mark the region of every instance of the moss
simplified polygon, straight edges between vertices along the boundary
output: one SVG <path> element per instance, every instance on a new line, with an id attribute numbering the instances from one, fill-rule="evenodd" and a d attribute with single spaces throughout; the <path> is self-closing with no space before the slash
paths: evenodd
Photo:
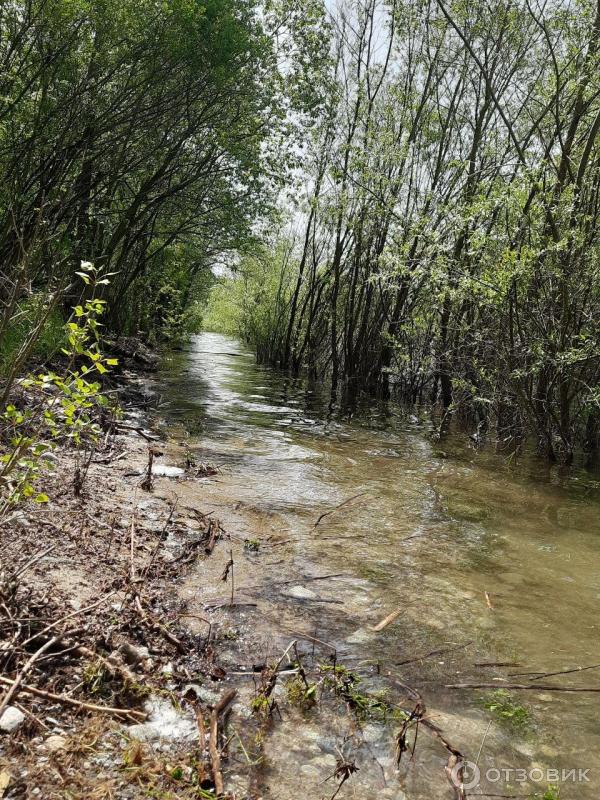
<path id="1" fill-rule="evenodd" d="M 452 517 L 470 522 L 482 522 L 486 520 L 490 517 L 490 510 L 485 507 L 457 500 L 448 500 L 447 505 L 448 512 Z"/>

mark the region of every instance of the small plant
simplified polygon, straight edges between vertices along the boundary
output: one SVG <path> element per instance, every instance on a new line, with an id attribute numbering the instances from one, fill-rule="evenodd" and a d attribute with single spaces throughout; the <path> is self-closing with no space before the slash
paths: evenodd
<path id="1" fill-rule="evenodd" d="M 101 661 L 88 662 L 84 668 L 82 678 L 84 687 L 89 694 L 96 696 L 111 696 L 112 693 L 108 687 L 111 678 Z"/>
<path id="2" fill-rule="evenodd" d="M 333 665 L 321 664 L 318 669 L 325 675 L 324 686 L 330 688 L 346 702 L 359 720 L 373 719 L 384 721 L 390 717 L 397 718 L 396 709 L 388 703 L 386 689 L 374 692 L 364 692 L 358 689 L 362 679 L 350 670 L 338 664 Z"/>
<path id="3" fill-rule="evenodd" d="M 51 371 L 30 375 L 19 382 L 20 392 L 29 393 L 30 401 L 19 408 L 14 404 L 6 405 L 0 416 L 0 426 L 9 447 L 0 457 L 0 519 L 23 500 L 32 499 L 38 503 L 48 502 L 48 495 L 36 489 L 36 483 L 41 473 L 52 465 L 51 449 L 58 438 L 70 440 L 76 447 L 76 463 L 73 484 L 75 495 L 81 493 L 100 429 L 89 413 L 95 407 L 108 408 L 108 401 L 101 391 L 101 384 L 98 379 L 117 363 L 117 359 L 105 358 L 100 349 L 99 319 L 104 311 L 105 301 L 94 296 L 99 286 L 109 283 L 107 275 L 103 277 L 91 263 L 82 262 L 82 271 L 77 273 L 93 297 L 74 307 L 72 318 L 65 326 L 66 342 L 61 351 L 67 358 L 67 365 L 61 373 Z"/>
<path id="4" fill-rule="evenodd" d="M 244 548 L 247 552 L 251 552 L 256 553 L 260 550 L 260 542 L 255 539 L 244 539 Z"/>
<path id="5" fill-rule="evenodd" d="M 305 683 L 299 675 L 287 682 L 285 686 L 289 702 L 293 705 L 305 710 L 307 710 L 315 705 L 317 701 L 317 684 Z"/>
<path id="6" fill-rule="evenodd" d="M 498 689 L 491 693 L 482 700 L 483 707 L 494 714 L 500 720 L 517 728 L 524 728 L 530 725 L 530 718 L 529 711 L 523 706 L 515 703 L 510 693 L 504 689 Z"/>
<path id="7" fill-rule="evenodd" d="M 559 800 L 560 796 L 560 790 L 558 786 L 554 785 L 549 785 L 543 794 L 536 793 L 531 796 L 531 800 Z"/>
<path id="8" fill-rule="evenodd" d="M 251 709 L 259 716 L 268 716 L 271 710 L 271 699 L 263 692 L 259 691 L 251 702 Z"/>

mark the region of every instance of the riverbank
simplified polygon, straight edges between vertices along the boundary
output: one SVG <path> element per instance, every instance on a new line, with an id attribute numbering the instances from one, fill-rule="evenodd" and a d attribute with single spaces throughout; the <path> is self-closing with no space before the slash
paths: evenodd
<path id="1" fill-rule="evenodd" d="M 462 530 L 484 547 L 479 531 L 491 516 L 489 488 L 469 493 L 469 504 L 449 486 L 425 494 L 414 465 L 410 474 L 398 456 L 400 439 L 395 433 L 384 450 L 382 435 L 329 422 L 327 429 L 308 419 L 294 428 L 295 398 L 262 370 L 230 340 L 202 338 L 187 352 L 172 355 L 175 372 L 163 371 L 152 384 L 162 398 L 158 410 L 146 409 L 147 379 L 129 376 L 130 406 L 118 432 L 96 453 L 79 499 L 72 496 L 73 457 L 67 450 L 59 452 L 48 506 L 2 534 L 3 561 L 17 571 L 39 556 L 20 574 L 13 619 L 39 620 L 37 634 L 20 663 L 56 638 L 32 663 L 21 684 L 53 693 L 52 698 L 20 693 L 13 704 L 26 717 L 12 735 L 0 738 L 2 773 L 10 783 L 6 797 L 180 798 L 213 796 L 219 770 L 230 798 L 331 797 L 344 779 L 338 797 L 447 798 L 459 796 L 447 772 L 483 748 L 483 763 L 496 769 L 543 769 L 568 759 L 542 727 L 545 718 L 568 724 L 568 706 L 540 688 L 502 702 L 487 695 L 446 689 L 448 683 L 484 681 L 503 686 L 498 633 L 511 599 L 487 573 L 488 601 L 462 576 L 449 601 L 445 580 L 453 568 L 443 548 L 446 535 L 458 549 Z M 412 513 L 411 497 L 426 523 L 401 518 L 384 493 L 384 479 L 399 494 L 405 514 Z M 415 561 L 415 548 L 426 545 L 439 551 L 433 594 L 426 564 Z M 473 625 L 481 606 L 488 634 L 486 643 Z M 413 580 L 395 580 L 398 563 L 414 572 Z M 570 704 L 575 715 L 593 714 L 594 705 Z M 237 693 L 222 714 L 214 712 L 233 690 Z M 515 643 L 510 663 L 526 665 Z M 261 427 L 262 418 L 282 420 L 275 429 Z M 521 709 L 522 728 L 506 719 Z M 89 710 L 80 703 L 111 707 L 114 711 Z M 407 443 L 418 453 L 420 439 L 414 435 Z M 335 492 L 332 477 L 347 481 Z M 500 791 L 492 782 L 477 790 Z M 154 475 L 147 481 L 150 453 Z M 432 456 L 422 453 L 429 471 Z M 232 391 L 236 380 L 245 394 Z M 39 627 L 55 626 L 41 636 Z"/>
<path id="2" fill-rule="evenodd" d="M 8 632 L 2 680 L 7 690 L 0 722 L 0 786 L 4 797 L 82 798 L 205 797 L 290 797 L 308 782 L 316 788 L 325 781 L 330 795 L 345 782 L 362 791 L 377 788 L 378 796 L 400 798 L 405 795 L 394 783 L 396 770 L 419 719 L 439 743 L 441 764 L 460 755 L 427 716 L 420 694 L 397 681 L 398 699 L 388 694 L 391 675 L 383 679 L 378 666 L 363 664 L 363 679 L 338 657 L 337 646 L 319 639 L 313 610 L 337 604 L 334 574 L 302 574 L 282 580 L 277 569 L 289 540 L 277 514 L 240 499 L 219 466 L 201 462 L 191 453 L 181 431 L 179 439 L 164 436 L 165 420 L 142 409 L 149 379 L 129 373 L 125 388 L 131 399 L 123 420 L 95 451 L 77 497 L 73 491 L 75 471 L 81 467 L 72 449 L 60 448 L 54 452 L 54 468 L 45 481 L 48 504 L 17 515 L 1 533 L 3 624 Z M 266 585 L 288 611 L 276 621 L 260 607 Z M 368 753 L 368 763 L 356 764 L 361 747 Z M 393 614 L 374 629 L 382 630 L 398 616 Z M 274 789 L 281 779 L 287 782 L 287 794 Z M 373 685 L 364 684 L 365 672 L 373 675 Z M 315 527 L 324 518 L 315 511 Z"/>
<path id="3" fill-rule="evenodd" d="M 124 393 L 135 398 L 118 427 L 104 437 L 96 449 L 76 497 L 74 475 L 83 468 L 74 451 L 64 446 L 53 451 L 54 468 L 44 481 L 49 503 L 17 514 L 0 533 L 2 556 L 2 602 L 5 637 L 2 683 L 15 694 L 3 696 L 3 714 L 0 718 L 0 794 L 7 797 L 136 797 L 169 788 L 169 759 L 195 761 L 200 754 L 186 745 L 198 739 L 197 725 L 188 718 L 197 700 L 190 696 L 187 716 L 170 711 L 170 698 L 179 702 L 183 684 L 214 669 L 208 634 L 195 634 L 182 623 L 183 605 L 175 587 L 211 525 L 201 517 L 189 518 L 177 508 L 177 496 L 161 491 L 160 478 L 146 475 L 150 458 L 160 461 L 162 438 L 144 427 L 142 378 L 129 374 Z M 137 740 L 153 742 L 160 728 L 168 743 L 150 756 L 137 749 Z"/>
<path id="4" fill-rule="evenodd" d="M 75 452 L 64 446 L 53 451 L 54 468 L 44 481 L 49 503 L 17 514 L 1 532 L 3 625 L 7 633 L 2 680 L 6 688 L 0 720 L 0 791 L 4 797 L 107 798 L 230 796 L 261 796 L 264 769 L 263 734 L 284 705 L 306 710 L 317 704 L 316 683 L 310 692 L 300 653 L 304 646 L 285 631 L 253 632 L 250 615 L 257 605 L 249 596 L 261 549 L 285 543 L 260 512 L 239 502 L 219 487 L 220 468 L 195 461 L 183 443 L 166 437 L 150 423 L 144 408 L 149 379 L 129 373 L 124 392 L 135 399 L 116 429 L 97 447 L 75 495 L 75 473 L 82 468 Z M 346 773 L 334 774 L 343 761 L 318 749 L 321 769 L 336 784 Z M 306 586 L 279 587 L 291 598 L 304 602 L 317 596 Z M 222 722 L 233 706 L 235 741 L 223 735 Z M 323 676 L 335 686 L 337 671 L 329 661 Z M 215 509 L 227 517 L 225 524 L 216 516 Z M 232 761 L 220 753 L 224 745 Z"/>

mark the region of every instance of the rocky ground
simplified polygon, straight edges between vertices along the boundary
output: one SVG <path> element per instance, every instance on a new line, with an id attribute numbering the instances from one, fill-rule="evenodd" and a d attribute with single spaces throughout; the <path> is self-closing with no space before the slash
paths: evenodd
<path id="1" fill-rule="evenodd" d="M 0 700 L 0 797 L 95 798 L 152 796 L 147 792 L 168 792 L 174 782 L 178 797 L 197 796 L 202 787 L 213 789 L 216 781 L 208 751 L 211 741 L 209 700 L 216 705 L 220 696 L 206 692 L 201 683 L 226 677 L 216 658 L 215 637 L 208 619 L 199 633 L 184 623 L 186 605 L 177 594 L 176 586 L 192 563 L 224 535 L 217 522 L 192 509 L 177 508 L 177 494 L 168 487 L 166 498 L 154 482 L 169 484 L 169 478 L 161 478 L 164 446 L 157 435 L 142 428 L 140 410 L 127 412 L 115 430 L 105 437 L 94 452 L 78 497 L 74 490 L 76 473 L 85 470 L 75 452 L 65 447 L 54 452 L 54 467 L 43 483 L 50 503 L 18 513 L 0 532 L 1 559 L 0 610 L 3 696 Z M 189 464 L 184 478 L 191 481 L 211 470 Z M 172 470 L 174 477 L 183 476 L 183 470 Z"/>

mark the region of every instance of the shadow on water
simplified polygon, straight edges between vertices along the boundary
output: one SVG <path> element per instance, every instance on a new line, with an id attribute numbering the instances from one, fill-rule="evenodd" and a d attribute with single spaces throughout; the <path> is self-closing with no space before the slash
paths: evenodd
<path id="1" fill-rule="evenodd" d="M 424 691 L 439 723 L 452 724 L 467 745 L 477 748 L 477 738 L 489 719 L 476 692 L 444 689 L 445 683 L 494 682 L 511 672 L 553 672 L 600 662 L 597 614 L 600 600 L 600 510 L 598 481 L 586 471 L 553 469 L 528 453 L 513 460 L 475 449 L 467 437 L 458 436 L 436 441 L 429 418 L 395 406 L 362 399 L 353 407 L 330 410 L 327 387 L 292 379 L 256 363 L 251 352 L 232 338 L 207 333 L 196 337 L 185 351 L 168 355 L 161 372 L 162 412 L 173 426 L 181 426 L 192 450 L 229 468 L 240 501 L 283 517 L 292 543 L 279 571 L 290 576 L 342 571 L 347 577 L 337 580 L 327 606 L 305 610 L 306 617 L 323 638 L 336 643 L 345 657 L 393 666 L 423 652 L 454 650 L 449 654 L 405 664 L 401 675 Z M 597 798 L 600 781 L 600 695 L 551 693 L 540 690 L 520 693 L 518 699 L 530 707 L 535 735 L 498 731 L 488 736 L 481 763 L 502 767 L 590 768 L 590 783 L 563 786 L 561 798 Z M 600 675 L 593 671 L 551 679 L 566 686 L 600 685 Z M 430 785 L 404 775 L 404 787 L 410 798 L 438 797 Z M 371 626 L 398 607 L 403 610 L 398 620 L 377 635 Z M 475 666 L 483 662 L 514 662 L 525 666 L 507 671 Z M 340 507 L 315 528 L 317 517 L 358 495 L 358 499 Z M 488 791 L 506 794 L 504 785 Z M 438 796 L 449 796 L 446 785 Z"/>

